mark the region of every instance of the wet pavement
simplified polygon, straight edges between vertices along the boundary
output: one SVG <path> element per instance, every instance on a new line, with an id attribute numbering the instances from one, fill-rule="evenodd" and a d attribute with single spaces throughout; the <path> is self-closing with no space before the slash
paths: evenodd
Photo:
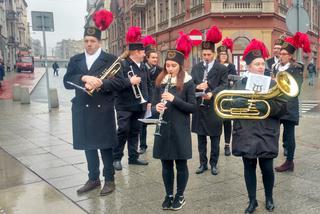
<path id="1" fill-rule="evenodd" d="M 0 100 L 0 213 L 81 213 L 85 212 L 92 213 L 165 213 L 172 211 L 162 211 L 161 204 L 164 197 L 164 189 L 161 176 L 161 162 L 152 158 L 152 146 L 154 126 L 148 127 L 148 151 L 141 157 L 149 161 L 149 166 L 129 166 L 127 159 L 127 150 L 122 161 L 124 169 L 116 174 L 116 191 L 109 196 L 99 197 L 99 189 L 80 196 L 76 194 L 76 190 L 87 180 L 87 172 L 84 152 L 72 150 L 71 118 L 70 109 L 73 92 L 64 90 L 62 84 L 62 77 L 65 71 L 61 69 L 59 77 L 53 77 L 50 71 L 50 86 L 58 89 L 60 105 L 59 109 L 53 109 L 49 114 L 47 106 L 45 78 L 41 80 L 31 96 L 31 104 L 25 105 L 9 100 Z M 274 190 L 274 199 L 276 206 L 274 213 L 299 213 L 312 214 L 320 213 L 320 146 L 319 135 L 320 125 L 319 121 L 320 85 L 319 79 L 313 88 L 309 86 L 306 79 L 301 96 L 301 105 L 303 109 L 300 125 L 296 128 L 296 140 L 297 144 L 295 164 L 295 171 L 288 173 L 276 173 L 276 184 Z M 188 163 L 190 176 L 188 185 L 185 193 L 186 203 L 185 207 L 176 213 L 243 213 L 247 203 L 247 196 L 243 176 L 243 168 L 241 159 L 233 156 L 225 157 L 223 153 L 223 135 L 221 139 L 221 146 L 219 165 L 219 175 L 213 176 L 208 171 L 201 175 L 196 175 L 195 171 L 199 164 L 198 157 L 196 136 L 192 134 L 193 140 L 193 157 Z M 259 207 L 255 213 L 267 213 L 264 207 L 264 191 L 259 170 L 257 170 L 258 184 L 258 197 Z M 284 159 L 281 148 L 279 156 L 274 162 L 274 166 L 282 163 Z M 311 109 L 309 104 L 316 104 Z"/>

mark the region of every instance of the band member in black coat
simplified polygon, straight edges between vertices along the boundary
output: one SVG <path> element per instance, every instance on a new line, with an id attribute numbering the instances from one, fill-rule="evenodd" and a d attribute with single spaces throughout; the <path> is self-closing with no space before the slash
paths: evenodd
<path id="1" fill-rule="evenodd" d="M 187 58 L 192 48 L 191 41 L 187 35 L 181 34 L 177 41 L 177 45 L 176 50 L 169 50 L 166 57 L 164 69 L 159 75 L 156 81 L 155 99 L 156 107 L 156 111 L 162 116 L 164 123 L 157 127 L 157 131 L 161 135 L 155 135 L 153 153 L 153 157 L 161 160 L 162 166 L 162 175 L 166 193 L 165 199 L 162 205 L 163 209 L 179 210 L 185 205 L 184 192 L 188 181 L 189 173 L 188 174 L 187 159 L 192 159 L 192 151 L 190 127 L 190 113 L 194 112 L 196 107 L 195 94 L 195 87 L 190 75 L 183 70 L 184 58 Z M 177 189 L 175 197 L 173 197 L 174 191 L 174 164 L 175 162 L 177 173 Z"/>
<path id="2" fill-rule="evenodd" d="M 235 68 L 235 65 L 231 63 L 231 61 L 229 58 L 230 54 L 232 56 L 233 45 L 233 41 L 229 38 L 225 38 L 222 42 L 222 45 L 217 48 L 217 52 L 218 54 L 217 59 L 219 63 L 226 66 L 228 71 L 228 76 L 231 75 L 237 75 L 237 72 Z M 231 154 L 230 147 L 231 133 L 232 127 L 231 120 L 227 119 L 224 119 L 223 122 L 224 135 L 225 143 L 224 152 L 225 150 L 225 156 L 230 156 Z M 230 80 L 228 77 L 228 89 L 229 89 L 233 86 L 234 82 L 234 80 Z"/>
<path id="3" fill-rule="evenodd" d="M 297 48 L 303 48 L 303 51 L 307 53 L 311 52 L 309 39 L 307 35 L 299 32 L 298 32 L 292 37 L 286 38 L 281 48 L 280 55 L 280 63 L 275 66 L 275 72 L 280 71 L 287 71 L 294 77 L 298 84 L 300 90 L 303 80 L 303 74 L 304 66 L 301 64 L 293 61 L 293 55 Z M 277 172 L 292 171 L 294 170 L 294 162 L 293 162 L 296 143 L 295 142 L 295 126 L 299 124 L 299 101 L 298 97 L 287 97 L 288 103 L 288 110 L 286 115 L 281 118 L 281 122 L 284 128 L 283 134 L 283 138 L 284 146 L 287 150 L 287 157 L 285 162 L 281 165 L 275 168 Z"/>
<path id="4" fill-rule="evenodd" d="M 155 85 L 155 81 L 157 77 L 163 69 L 158 65 L 158 54 L 156 50 L 156 43 L 155 39 L 151 36 L 146 36 L 143 40 L 143 44 L 145 48 L 145 53 L 146 55 L 145 60 L 145 64 L 150 77 L 152 88 L 152 96 L 151 100 L 153 100 L 153 97 Z M 147 148 L 147 124 L 143 124 L 142 126 L 142 130 L 140 134 L 140 146 L 139 154 L 143 154 L 146 152 Z"/>
<path id="5" fill-rule="evenodd" d="M 215 54 L 215 44 L 220 41 L 222 36 L 220 30 L 214 25 L 207 33 L 206 37 L 207 41 L 202 42 L 202 55 L 203 61 L 196 65 L 192 68 L 191 75 L 196 86 L 196 92 L 205 92 L 204 96 L 197 97 L 197 111 L 193 114 L 192 121 L 192 132 L 196 132 L 198 139 L 198 148 L 200 160 L 200 166 L 195 173 L 200 174 L 207 170 L 207 136 L 209 136 L 211 143 L 210 162 L 212 175 L 218 175 L 217 166 L 219 157 L 220 145 L 220 138 L 222 131 L 222 119 L 215 113 L 213 105 L 214 98 L 216 94 L 227 87 L 227 68 L 216 60 L 214 60 Z"/>
<path id="6" fill-rule="evenodd" d="M 99 175 L 100 175 L 98 149 L 100 152 L 104 166 L 103 171 L 103 175 L 105 178 L 105 183 L 103 188 L 99 194 L 106 195 L 115 190 L 113 160 L 113 148 L 117 142 L 115 116 L 114 107 L 114 91 L 123 89 L 124 81 L 121 70 L 112 78 L 102 80 L 98 78 L 104 70 L 109 68 L 117 58 L 116 57 L 101 50 L 101 31 L 93 27 L 89 27 L 85 29 L 84 38 L 84 44 L 85 52 L 74 56 L 70 60 L 64 79 L 64 85 L 66 89 L 75 89 L 75 97 L 71 100 L 72 106 L 73 148 L 79 150 L 84 150 L 87 161 L 89 174 L 88 175 L 89 179 L 84 186 L 77 190 L 79 194 L 84 193 L 101 186 Z M 91 97 L 85 92 L 76 88 L 74 83 L 88 90 L 96 89 Z"/>
<path id="7" fill-rule="evenodd" d="M 286 102 L 284 98 L 278 97 L 267 100 L 271 108 L 271 114 L 265 119 L 235 119 L 233 123 L 232 148 L 232 153 L 233 155 L 242 157 L 244 166 L 244 174 L 246 186 L 249 198 L 249 204 L 244 213 L 253 213 L 258 205 L 256 198 L 256 190 L 257 186 L 256 181 L 256 166 L 258 160 L 262 174 L 262 178 L 265 190 L 265 198 L 266 202 L 265 206 L 268 211 L 273 211 L 274 207 L 273 198 L 274 174 L 273 169 L 273 160 L 278 154 L 278 144 L 280 128 L 280 117 L 286 113 Z M 263 75 L 265 70 L 265 59 L 268 55 L 268 51 L 263 43 L 257 40 L 253 39 L 244 51 L 243 58 L 247 65 L 248 73 L 260 74 Z M 234 99 L 231 103 L 231 107 L 236 108 L 248 108 L 248 98 L 240 97 Z M 236 82 L 234 89 L 239 90 L 245 90 L 247 81 L 247 77 L 246 77 Z M 260 102 L 256 104 L 256 108 L 262 113 L 267 112 L 267 107 L 265 103 Z M 276 83 L 272 82 L 271 87 Z"/>
<path id="8" fill-rule="evenodd" d="M 284 41 L 283 38 L 280 38 L 276 40 L 273 47 L 273 57 L 270 58 L 266 60 L 267 68 L 269 71 L 273 71 L 274 70 L 274 66 L 279 63 L 280 59 L 280 50 L 282 45 Z M 275 74 L 271 74 L 271 75 L 273 78 Z"/>
<path id="9" fill-rule="evenodd" d="M 129 56 L 122 63 L 123 72 L 126 82 L 126 89 L 117 93 L 116 105 L 118 128 L 117 133 L 118 139 L 118 143 L 114 150 L 114 168 L 117 170 L 122 170 L 121 160 L 124 154 L 123 153 L 126 142 L 128 142 L 128 146 L 129 164 L 138 165 L 148 165 L 147 161 L 139 159 L 138 146 L 138 140 L 142 127 L 142 123 L 137 119 L 144 118 L 145 112 L 147 108 L 151 108 L 151 82 L 146 68 L 143 62 L 145 55 L 144 48 L 141 39 L 140 27 L 130 27 L 127 33 L 126 39 L 129 46 Z"/>

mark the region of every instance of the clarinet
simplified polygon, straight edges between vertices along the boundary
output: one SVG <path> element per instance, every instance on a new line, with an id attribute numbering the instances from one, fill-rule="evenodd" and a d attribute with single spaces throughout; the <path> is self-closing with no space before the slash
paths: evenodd
<path id="1" fill-rule="evenodd" d="M 203 81 L 202 80 L 203 83 L 207 81 L 208 71 L 208 61 L 207 60 L 203 61 L 205 62 L 204 68 L 205 68 L 204 72 Z M 201 102 L 200 106 L 205 106 L 204 104 L 204 100 L 203 96 Z M 203 89 L 204 94 L 206 90 L 207 89 Z"/>
<path id="2" fill-rule="evenodd" d="M 165 111 L 164 110 L 160 112 L 159 115 L 158 121 L 156 127 L 154 135 L 161 136 L 160 131 L 162 122 L 163 123 L 165 123 L 165 121 L 163 121 L 163 115 Z M 171 75 L 170 75 L 167 81 L 164 91 L 164 93 L 167 93 L 168 92 L 170 87 L 171 87 L 171 77 L 172 79 Z M 161 99 L 161 103 L 165 104 L 166 106 L 167 100 Z"/>

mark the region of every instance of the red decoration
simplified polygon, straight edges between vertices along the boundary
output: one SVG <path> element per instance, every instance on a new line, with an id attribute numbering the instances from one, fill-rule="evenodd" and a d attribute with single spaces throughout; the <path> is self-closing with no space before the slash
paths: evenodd
<path id="1" fill-rule="evenodd" d="M 157 45 L 156 41 L 152 36 L 148 35 L 147 36 L 146 35 L 142 41 L 144 47 L 148 46 L 149 45 Z"/>
<path id="2" fill-rule="evenodd" d="M 184 54 L 185 58 L 186 59 L 187 59 L 192 49 L 192 41 L 188 35 L 183 33 L 184 32 L 179 32 L 180 36 L 179 37 L 176 41 L 176 50 L 182 52 Z"/>
<path id="3" fill-rule="evenodd" d="M 100 10 L 94 13 L 93 18 L 93 20 L 97 28 L 98 28 L 102 31 L 106 30 L 109 27 L 113 20 L 113 14 L 109 11 L 102 9 L 104 10 Z"/>
<path id="4" fill-rule="evenodd" d="M 213 26 L 207 31 L 206 36 L 206 41 L 209 41 L 214 43 L 218 43 L 220 42 L 222 38 L 222 34 L 220 30 L 215 26 Z"/>
<path id="5" fill-rule="evenodd" d="M 255 39 L 252 39 L 250 43 L 248 45 L 244 51 L 242 59 L 244 59 L 248 53 L 252 51 L 257 50 L 261 51 L 262 57 L 265 59 L 269 57 L 269 54 L 268 50 L 263 42 L 260 41 Z"/>
<path id="6" fill-rule="evenodd" d="M 129 28 L 127 33 L 126 36 L 126 42 L 129 43 L 134 43 L 141 42 L 141 31 L 140 27 L 134 26 L 133 26 Z"/>
<path id="7" fill-rule="evenodd" d="M 227 37 L 222 41 L 222 45 L 227 47 L 232 53 L 233 51 L 233 40 Z"/>

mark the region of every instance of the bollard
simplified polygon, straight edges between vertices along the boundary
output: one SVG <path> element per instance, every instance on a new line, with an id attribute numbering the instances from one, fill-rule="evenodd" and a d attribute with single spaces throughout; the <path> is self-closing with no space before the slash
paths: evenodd
<path id="1" fill-rule="evenodd" d="M 13 95 L 12 99 L 13 97 L 13 101 L 20 101 L 21 91 L 20 84 L 16 84 L 18 83 L 14 84 L 13 83 L 12 91 Z"/>
<path id="2" fill-rule="evenodd" d="M 20 94 L 20 98 L 21 104 L 30 104 L 30 99 L 29 88 L 26 86 L 21 86 Z"/>
<path id="3" fill-rule="evenodd" d="M 57 108 L 59 107 L 59 103 L 57 89 L 55 88 L 51 88 L 50 90 L 49 88 L 50 97 L 49 95 L 50 99 L 51 108 Z"/>

